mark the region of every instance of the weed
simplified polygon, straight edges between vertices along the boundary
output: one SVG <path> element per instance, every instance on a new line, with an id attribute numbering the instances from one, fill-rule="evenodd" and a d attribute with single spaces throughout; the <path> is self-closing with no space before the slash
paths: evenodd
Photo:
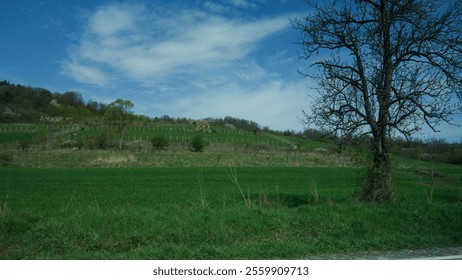
<path id="1" fill-rule="evenodd" d="M 7 192 L 5 199 L 5 200 L 2 206 L 0 206 L 0 215 L 1 217 L 5 217 L 8 213 L 9 212 L 8 201 L 9 192 Z"/>
<path id="2" fill-rule="evenodd" d="M 283 204 L 283 200 L 279 191 L 279 188 L 276 184 L 276 192 L 274 193 L 268 193 L 268 191 L 264 190 L 260 190 L 258 194 L 258 200 L 259 204 L 258 204 L 260 208 L 278 208 L 282 206 Z"/>
<path id="3" fill-rule="evenodd" d="M 441 176 L 439 172 L 435 172 L 434 168 L 431 169 L 433 170 L 427 171 L 428 170 L 419 169 L 415 172 L 419 175 L 422 186 L 423 186 L 427 202 L 430 204 L 434 203 L 433 202 L 433 198 L 435 187 L 435 177 L 437 177 Z M 423 178 L 427 176 L 431 176 L 429 177 L 431 178 L 429 183 L 425 183 Z"/>
<path id="4" fill-rule="evenodd" d="M 202 209 L 208 208 L 207 207 L 207 203 L 205 191 L 204 180 L 202 173 L 201 176 L 196 176 L 199 188 L 199 204 Z"/>
<path id="5" fill-rule="evenodd" d="M 457 184 L 456 185 L 456 189 L 455 189 L 457 201 L 459 204 L 462 203 L 462 186 L 460 182 L 459 178 L 455 177 L 455 180 Z"/>
<path id="6" fill-rule="evenodd" d="M 319 200 L 319 196 L 317 183 L 316 182 L 314 178 L 312 178 L 311 181 L 311 192 L 313 200 L 313 203 L 318 204 Z"/>
<path id="7" fill-rule="evenodd" d="M 241 187 L 239 182 L 238 177 L 236 170 L 236 168 L 230 164 L 229 165 L 229 173 L 227 172 L 228 177 L 233 184 L 238 188 L 242 196 L 246 206 L 249 208 L 251 207 L 251 203 L 244 193 Z"/>

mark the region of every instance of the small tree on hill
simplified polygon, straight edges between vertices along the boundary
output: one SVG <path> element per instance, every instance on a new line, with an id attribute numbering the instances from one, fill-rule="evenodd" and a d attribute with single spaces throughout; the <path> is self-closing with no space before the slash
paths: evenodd
<path id="1" fill-rule="evenodd" d="M 133 120 L 134 116 L 131 110 L 134 106 L 132 102 L 128 100 L 117 99 L 117 100 L 109 104 L 106 109 L 104 117 L 107 124 L 116 126 L 118 133 L 120 133 L 119 145 L 119 149 L 122 149 L 123 145 L 123 141 L 125 134 L 126 130 Z"/>

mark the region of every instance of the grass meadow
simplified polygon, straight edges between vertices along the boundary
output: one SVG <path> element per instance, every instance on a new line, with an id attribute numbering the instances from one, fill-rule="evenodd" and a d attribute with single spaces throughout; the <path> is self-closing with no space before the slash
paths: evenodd
<path id="1" fill-rule="evenodd" d="M 462 245 L 462 170 L 461 166 L 424 164 L 412 161 L 400 161 L 395 170 L 396 200 L 383 204 L 363 203 L 358 200 L 361 179 L 365 172 L 364 168 L 334 167 L 238 167 L 231 166 L 205 167 L 71 168 L 27 168 L 9 167 L 0 169 L 0 259 L 285 259 L 314 258 L 319 254 L 435 247 Z"/>

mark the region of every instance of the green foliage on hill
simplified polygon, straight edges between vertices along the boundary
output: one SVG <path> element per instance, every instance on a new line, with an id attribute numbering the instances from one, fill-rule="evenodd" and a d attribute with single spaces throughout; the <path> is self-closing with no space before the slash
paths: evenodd
<path id="1" fill-rule="evenodd" d="M 89 119 L 101 118 L 107 105 L 90 100 L 85 103 L 82 95 L 74 91 L 70 91 L 63 93 L 53 93 L 46 89 L 12 84 L 7 81 L 2 81 L 0 84 L 0 123 L 72 123 L 85 121 Z"/>

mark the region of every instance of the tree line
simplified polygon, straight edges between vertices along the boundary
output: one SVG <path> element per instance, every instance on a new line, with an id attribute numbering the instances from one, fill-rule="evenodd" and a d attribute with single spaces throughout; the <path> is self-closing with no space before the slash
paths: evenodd
<path id="1" fill-rule="evenodd" d="M 120 115 L 121 109 L 120 103 L 108 104 L 101 103 L 91 100 L 85 101 L 80 93 L 73 91 L 67 91 L 63 93 L 52 92 L 42 88 L 10 83 L 10 81 L 0 81 L 0 123 L 37 123 L 41 122 L 48 123 L 58 122 L 77 123 L 94 122 L 102 124 L 106 118 L 114 121 L 116 115 Z M 215 118 L 211 117 L 204 119 L 217 126 L 231 125 L 238 129 L 257 132 L 262 130 L 269 131 L 268 127 L 262 127 L 257 123 L 253 121 L 229 116 L 222 118 Z M 137 115 L 130 112 L 130 121 L 134 123 L 161 123 L 184 124 L 190 124 L 193 120 L 185 118 L 176 118 L 165 115 L 158 117 L 150 117 L 142 115 Z M 130 109 L 135 105 L 131 104 Z"/>
<path id="2" fill-rule="evenodd" d="M 102 117 L 108 105 L 91 100 L 85 101 L 80 93 L 73 91 L 69 91 L 62 93 L 53 93 L 46 89 L 36 87 L 17 85 L 11 83 L 7 81 L 0 81 L 0 123 L 7 123 L 21 122 L 32 123 L 37 123 L 45 116 L 50 118 L 55 117 L 61 117 L 73 122 L 80 121 L 91 118 Z"/>

